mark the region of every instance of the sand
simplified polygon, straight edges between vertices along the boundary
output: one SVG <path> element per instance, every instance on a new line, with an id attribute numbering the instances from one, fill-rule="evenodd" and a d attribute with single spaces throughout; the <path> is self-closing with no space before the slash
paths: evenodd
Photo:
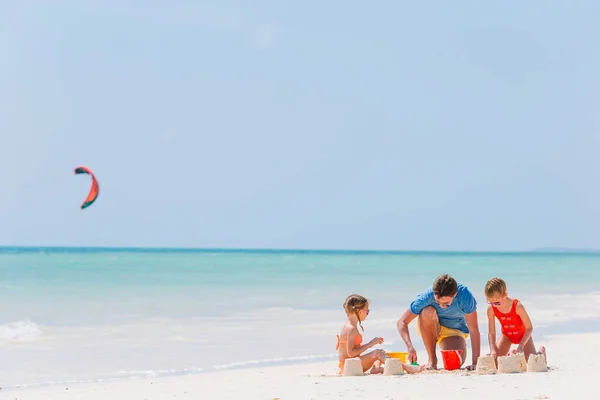
<path id="1" fill-rule="evenodd" d="M 248 399 L 280 400 L 295 399 L 417 399 L 421 400 L 460 399 L 600 399 L 600 363 L 596 356 L 597 343 L 600 339 L 600 333 L 587 333 L 555 336 L 536 340 L 536 345 L 545 345 L 548 353 L 549 372 L 482 375 L 464 370 L 452 371 L 434 371 L 411 375 L 388 376 L 380 375 L 353 377 L 336 376 L 334 362 L 225 371 L 192 375 L 67 385 L 57 385 L 42 387 L 5 389 L 0 392 L 0 397 L 13 400 L 40 400 L 69 399 L 102 400 L 231 399 L 239 400 Z M 420 361 L 425 362 L 425 353 L 419 352 Z M 483 351 L 487 351 L 487 346 L 482 346 Z"/>

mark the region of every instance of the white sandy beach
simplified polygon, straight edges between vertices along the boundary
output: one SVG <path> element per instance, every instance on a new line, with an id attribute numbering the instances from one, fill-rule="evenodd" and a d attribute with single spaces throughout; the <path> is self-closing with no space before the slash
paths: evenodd
<path id="1" fill-rule="evenodd" d="M 540 373 L 502 374 L 482 376 L 463 370 L 450 372 L 442 371 L 425 372 L 415 375 L 346 377 L 336 376 L 334 363 L 319 363 L 288 366 L 232 370 L 210 373 L 159 378 L 151 378 L 26 388 L 3 390 L 0 397 L 18 400 L 52 400 L 56 399 L 99 400 L 138 400 L 195 399 L 262 399 L 266 400 L 309 399 L 436 399 L 600 399 L 600 379 L 597 353 L 600 332 L 552 336 L 546 341 L 538 340 L 538 345 L 546 345 L 548 353 L 549 372 Z M 424 352 L 419 352 L 421 363 L 426 359 Z M 487 346 L 483 343 L 482 351 L 487 352 Z"/>

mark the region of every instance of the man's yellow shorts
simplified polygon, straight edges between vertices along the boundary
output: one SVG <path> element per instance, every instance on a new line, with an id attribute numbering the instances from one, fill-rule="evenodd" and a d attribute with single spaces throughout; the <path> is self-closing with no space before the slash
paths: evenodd
<path id="1" fill-rule="evenodd" d="M 469 336 L 469 335 L 459 330 L 452 328 L 448 328 L 440 324 L 440 332 L 438 333 L 437 344 L 438 344 L 444 339 L 448 337 L 458 336 L 462 337 L 466 340 Z M 417 333 L 421 338 L 422 336 L 419 327 L 419 322 L 417 317 L 416 325 L 416 329 Z"/>

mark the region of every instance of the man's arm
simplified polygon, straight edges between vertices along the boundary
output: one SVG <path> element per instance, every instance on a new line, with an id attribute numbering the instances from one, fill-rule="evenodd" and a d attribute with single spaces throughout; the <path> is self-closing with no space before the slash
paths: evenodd
<path id="1" fill-rule="evenodd" d="M 421 312 L 425 307 L 430 305 L 433 301 L 433 291 L 431 287 L 418 295 L 410 304 L 407 310 L 402 314 L 397 323 L 397 328 L 402 340 L 406 343 L 408 354 L 406 359 L 410 362 L 417 362 L 417 355 L 410 338 L 408 326 Z"/>
<path id="2" fill-rule="evenodd" d="M 400 335 L 402 339 L 405 343 L 407 347 L 412 346 L 412 343 L 410 338 L 408 326 L 418 315 L 412 313 L 408 308 L 401 316 L 397 322 L 397 328 Z"/>
<path id="3" fill-rule="evenodd" d="M 476 366 L 478 359 L 480 355 L 481 346 L 480 341 L 481 339 L 478 325 L 477 310 L 465 315 L 466 322 L 469 330 L 472 348 L 472 367 Z"/>
<path id="4" fill-rule="evenodd" d="M 406 345 L 408 354 L 406 359 L 410 362 L 416 362 L 416 352 L 412 344 L 410 337 L 408 326 L 417 316 L 416 314 L 412 313 L 410 309 L 407 309 L 401 316 L 397 322 L 397 328 L 400 336 Z"/>

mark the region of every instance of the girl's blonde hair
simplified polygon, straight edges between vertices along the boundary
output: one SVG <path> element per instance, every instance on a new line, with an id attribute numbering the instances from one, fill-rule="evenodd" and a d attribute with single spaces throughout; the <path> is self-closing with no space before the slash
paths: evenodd
<path id="1" fill-rule="evenodd" d="M 484 290 L 486 297 L 490 297 L 497 293 L 501 295 L 505 294 L 507 289 L 505 281 L 498 277 L 496 277 L 491 279 L 487 282 Z"/>
<path id="2" fill-rule="evenodd" d="M 359 325 L 364 333 L 364 329 L 358 313 L 361 310 L 368 304 L 368 300 L 364 297 L 358 294 L 352 294 L 348 296 L 343 305 L 345 311 L 348 316 L 352 313 L 356 315 L 358 319 Z"/>

